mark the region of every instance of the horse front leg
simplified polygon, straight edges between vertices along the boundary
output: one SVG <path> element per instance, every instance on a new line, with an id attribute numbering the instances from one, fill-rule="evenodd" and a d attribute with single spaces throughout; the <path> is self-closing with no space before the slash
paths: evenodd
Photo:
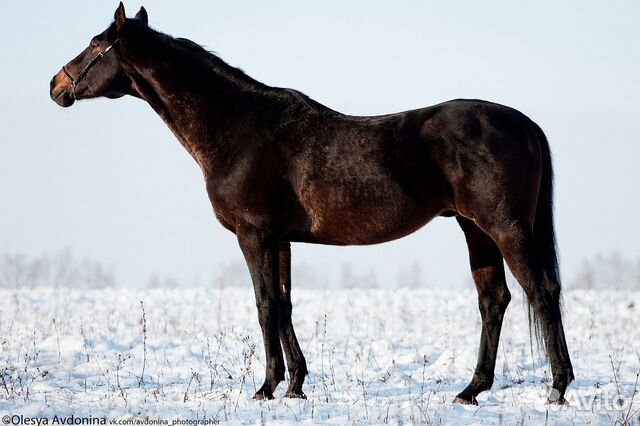
<path id="1" fill-rule="evenodd" d="M 280 340 L 285 353 L 290 377 L 290 383 L 287 391 L 286 396 L 290 398 L 300 398 L 307 399 L 302 389 L 305 377 L 308 372 L 305 358 L 299 345 L 292 322 L 291 315 L 292 311 L 291 294 L 291 250 L 289 242 L 281 242 L 279 249 L 279 267 L 280 283 L 279 290 L 281 301 L 279 328 Z"/>
<path id="2" fill-rule="evenodd" d="M 255 293 L 258 317 L 262 332 L 265 350 L 265 379 L 264 383 L 254 396 L 255 399 L 273 399 L 273 393 L 280 381 L 284 380 L 285 368 L 282 351 L 279 340 L 279 323 L 281 304 L 280 300 L 279 287 L 278 243 L 277 239 L 265 232 L 249 226 L 238 226 L 236 230 L 239 244 L 244 256 L 250 272 Z"/>

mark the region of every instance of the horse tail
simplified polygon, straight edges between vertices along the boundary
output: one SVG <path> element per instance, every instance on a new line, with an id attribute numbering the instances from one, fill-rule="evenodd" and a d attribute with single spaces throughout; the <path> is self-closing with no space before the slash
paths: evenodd
<path id="1" fill-rule="evenodd" d="M 542 262 L 543 269 L 546 274 L 546 278 L 559 286 L 560 284 L 560 277 L 557 252 L 557 246 L 554 226 L 553 211 L 553 178 L 554 178 L 551 155 L 549 145 L 546 137 L 541 129 L 536 125 L 538 131 L 540 136 L 540 144 L 542 151 L 542 159 L 543 165 L 542 176 L 534 224 L 534 235 L 539 258 Z"/>
<path id="2" fill-rule="evenodd" d="M 554 295 L 557 301 L 561 301 L 561 287 L 556 238 L 554 224 L 553 181 L 554 177 L 551 154 L 547 138 L 542 130 L 537 124 L 533 123 L 541 151 L 542 157 L 542 173 L 533 227 L 534 238 L 537 261 L 542 271 L 542 280 L 538 285 L 543 286 L 538 290 L 550 295 Z M 539 347 L 544 347 L 542 320 L 529 303 L 529 314 L 530 324 L 535 334 Z M 557 306 L 557 316 L 561 315 Z M 556 310 L 548 306 L 552 310 Z"/>

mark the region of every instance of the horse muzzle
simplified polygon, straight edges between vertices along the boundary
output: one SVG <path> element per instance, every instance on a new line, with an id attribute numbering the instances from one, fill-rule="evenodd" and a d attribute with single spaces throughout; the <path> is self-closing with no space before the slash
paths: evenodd
<path id="1" fill-rule="evenodd" d="M 75 100 L 72 94 L 72 89 L 67 78 L 61 69 L 52 79 L 50 83 L 50 96 L 53 101 L 57 104 L 62 107 L 67 107 L 72 106 Z"/>

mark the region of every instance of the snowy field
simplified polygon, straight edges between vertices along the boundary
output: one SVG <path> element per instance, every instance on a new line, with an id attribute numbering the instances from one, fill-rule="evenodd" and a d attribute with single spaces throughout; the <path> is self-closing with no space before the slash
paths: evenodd
<path id="1" fill-rule="evenodd" d="M 311 371 L 304 386 L 308 400 L 283 399 L 286 383 L 280 384 L 274 401 L 260 402 L 250 399 L 264 376 L 264 357 L 252 290 L 235 288 L 217 289 L 87 290 L 37 289 L 20 291 L 0 290 L 0 411 L 5 425 L 42 417 L 96 418 L 117 419 L 180 420 L 207 419 L 209 423 L 254 424 L 258 423 L 389 424 L 415 423 L 444 424 L 591 424 L 638 423 L 640 403 L 636 381 L 640 366 L 640 292 L 604 291 L 566 291 L 565 296 L 565 326 L 577 378 L 568 391 L 569 406 L 560 408 L 544 404 L 550 381 L 548 365 L 531 349 L 527 322 L 520 290 L 512 286 L 513 300 L 506 314 L 493 389 L 480 395 L 479 406 L 461 406 L 450 402 L 472 377 L 481 328 L 474 290 L 392 289 L 322 290 L 294 289 L 294 323 Z"/>

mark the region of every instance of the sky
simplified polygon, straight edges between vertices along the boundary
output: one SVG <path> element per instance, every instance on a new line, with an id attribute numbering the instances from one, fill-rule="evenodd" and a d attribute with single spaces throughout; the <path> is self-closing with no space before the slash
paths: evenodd
<path id="1" fill-rule="evenodd" d="M 556 174 L 556 223 L 563 277 L 570 282 L 586 258 L 617 251 L 628 257 L 640 256 L 637 242 L 640 205 L 640 142 L 637 129 L 640 122 L 640 3 L 636 1 L 499 2 L 495 1 L 297 2 L 145 1 L 124 3 L 130 17 L 144 4 L 153 28 L 200 43 L 262 83 L 297 89 L 332 108 L 354 115 L 373 115 L 418 108 L 457 98 L 479 98 L 509 105 L 525 113 L 542 127 L 550 141 Z M 0 253 L 54 254 L 68 248 L 78 257 L 94 258 L 113 270 L 118 284 L 130 287 L 146 286 L 151 276 L 174 277 L 180 285 L 208 284 L 225 266 L 243 261 L 234 236 L 215 221 L 199 167 L 145 102 L 131 98 L 82 101 L 65 110 L 55 105 L 47 96 L 51 77 L 111 23 L 118 2 L 42 2 L 5 0 L 2 7 L 0 93 Z M 418 269 L 422 280 L 436 287 L 471 285 L 464 237 L 453 219 L 438 218 L 416 233 L 397 241 L 368 247 L 335 247 L 294 244 L 293 263 L 320 285 L 334 285 L 348 264 L 353 274 L 376 275 L 379 285 L 395 285 L 406 270 Z"/>

